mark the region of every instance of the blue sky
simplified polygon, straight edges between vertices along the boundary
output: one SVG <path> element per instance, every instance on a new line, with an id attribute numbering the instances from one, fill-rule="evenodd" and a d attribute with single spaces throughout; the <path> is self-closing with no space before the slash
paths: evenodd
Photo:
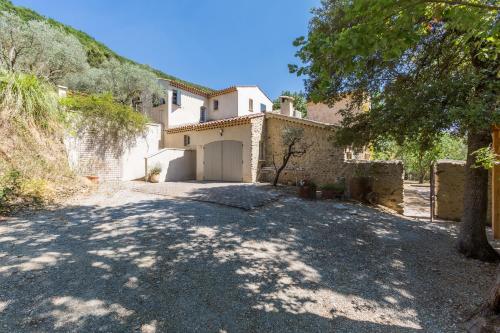
<path id="1" fill-rule="evenodd" d="M 288 72 L 287 64 L 299 61 L 294 56 L 296 50 L 292 45 L 294 38 L 306 34 L 311 8 L 319 5 L 320 0 L 172 0 L 165 1 L 139 0 L 104 1 L 100 0 L 70 1 L 65 0 L 13 0 L 14 4 L 27 7 L 85 32 L 107 45 L 117 53 L 141 63 L 147 64 L 183 79 L 217 89 L 233 85 L 259 85 L 273 98 L 279 95 L 282 90 L 303 91 L 303 80 Z"/>

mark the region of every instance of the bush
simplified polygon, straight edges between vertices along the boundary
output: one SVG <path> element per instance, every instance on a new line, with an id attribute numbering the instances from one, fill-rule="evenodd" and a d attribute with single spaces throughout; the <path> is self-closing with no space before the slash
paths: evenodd
<path id="1" fill-rule="evenodd" d="M 73 111 L 77 111 L 74 121 L 75 130 L 79 136 L 84 137 L 90 141 L 90 144 L 96 147 L 99 153 L 103 154 L 107 152 L 111 152 L 116 156 L 121 155 L 127 148 L 135 143 L 137 137 L 145 134 L 148 120 L 146 116 L 135 111 L 129 106 L 116 102 L 111 94 L 98 94 L 96 95 L 74 95 L 61 100 L 61 104 Z"/>
<path id="2" fill-rule="evenodd" d="M 56 125 L 59 110 L 57 100 L 57 95 L 54 88 L 49 84 L 42 82 L 33 75 L 18 73 L 14 73 L 0 72 L 0 116 L 2 121 L 14 121 L 19 124 L 40 128 L 47 130 Z"/>
<path id="3" fill-rule="evenodd" d="M 19 194 L 21 191 L 21 175 L 19 171 L 15 170 L 10 170 L 0 177 L 0 212 L 4 211 L 10 204 Z"/>
<path id="4" fill-rule="evenodd" d="M 342 183 L 336 183 L 332 184 L 326 184 L 321 186 L 320 189 L 322 190 L 340 192 L 344 192 L 345 190 L 345 185 Z"/>

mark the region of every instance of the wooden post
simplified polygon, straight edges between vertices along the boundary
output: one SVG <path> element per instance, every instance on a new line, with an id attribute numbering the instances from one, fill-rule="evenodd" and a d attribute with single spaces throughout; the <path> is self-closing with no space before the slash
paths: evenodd
<path id="1" fill-rule="evenodd" d="M 497 160 L 492 170 L 492 179 L 491 183 L 492 187 L 491 197 L 492 203 L 492 221 L 493 233 L 494 239 L 500 239 L 500 161 Z M 493 140 L 493 150 L 498 157 L 500 154 L 500 125 L 495 125 L 497 126 L 493 126 L 492 134 Z"/>

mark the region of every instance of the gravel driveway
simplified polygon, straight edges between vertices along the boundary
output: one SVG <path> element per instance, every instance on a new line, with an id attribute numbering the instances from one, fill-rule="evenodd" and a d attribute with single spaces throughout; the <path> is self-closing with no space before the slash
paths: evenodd
<path id="1" fill-rule="evenodd" d="M 170 199 L 160 195 L 134 191 L 126 184 L 102 189 L 91 196 L 72 201 L 62 208 L 0 220 L 0 332 L 328 332 L 459 332 L 463 319 L 481 300 L 493 278 L 495 266 L 461 258 L 454 250 L 455 226 L 451 224 L 431 224 L 402 218 L 356 204 L 321 201 L 309 202 L 285 195 L 256 209 L 247 210 L 211 203 L 181 199 Z"/>

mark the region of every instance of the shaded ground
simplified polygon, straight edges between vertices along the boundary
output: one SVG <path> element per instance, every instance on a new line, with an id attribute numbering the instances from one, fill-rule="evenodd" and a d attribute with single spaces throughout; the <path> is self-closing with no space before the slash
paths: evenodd
<path id="1" fill-rule="evenodd" d="M 153 184 L 138 181 L 128 183 L 127 187 L 135 191 L 150 194 L 156 194 L 172 198 L 183 199 L 214 203 L 231 207 L 247 210 L 251 210 L 263 206 L 279 199 L 280 193 L 271 186 L 263 184 L 225 183 L 221 187 L 221 183 L 213 182 L 200 182 L 196 181 L 180 182 L 165 182 Z"/>
<path id="2" fill-rule="evenodd" d="M 405 181 L 404 186 L 404 215 L 417 218 L 430 219 L 430 186 L 428 183 L 420 184 L 417 182 Z"/>
<path id="3" fill-rule="evenodd" d="M 64 208 L 5 219 L 0 222 L 0 330 L 8 332 L 263 332 L 459 332 L 463 318 L 478 305 L 493 279 L 495 266 L 461 258 L 453 249 L 456 224 L 416 222 L 393 216 L 361 205 L 328 201 L 304 201 L 287 195 L 251 211 L 198 201 L 169 199 L 164 196 L 132 191 L 133 184 L 117 184 L 89 197 L 76 200 Z M 193 196 L 206 195 L 215 188 L 226 193 L 228 184 L 219 184 L 210 188 L 193 188 Z M 246 191 L 261 190 L 247 186 Z"/>

